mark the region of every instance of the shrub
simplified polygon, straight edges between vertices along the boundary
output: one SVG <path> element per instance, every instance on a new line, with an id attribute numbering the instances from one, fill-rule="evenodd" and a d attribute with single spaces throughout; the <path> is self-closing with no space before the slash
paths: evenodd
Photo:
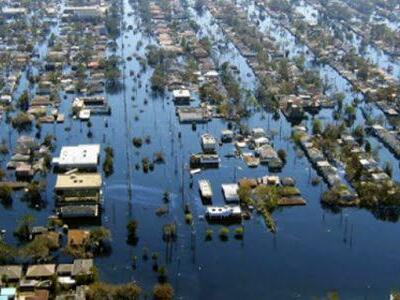
<path id="1" fill-rule="evenodd" d="M 12 198 L 11 197 L 12 190 L 10 186 L 6 184 L 2 184 L 4 185 L 0 185 L 0 200 L 3 201 L 8 201 Z"/>
<path id="2" fill-rule="evenodd" d="M 224 227 L 220 229 L 219 234 L 221 240 L 226 241 L 228 239 L 229 229 L 226 227 Z"/>
<path id="3" fill-rule="evenodd" d="M 11 122 L 13 127 L 19 131 L 25 130 L 29 130 L 31 128 L 32 124 L 32 119 L 30 115 L 24 112 L 20 112 L 13 118 Z"/>
<path id="4" fill-rule="evenodd" d="M 157 152 L 155 153 L 154 154 L 154 162 L 157 163 L 164 163 L 165 161 L 163 152 Z"/>
<path id="5" fill-rule="evenodd" d="M 129 220 L 126 227 L 127 227 L 128 235 L 127 242 L 130 244 L 136 244 L 137 242 L 137 231 L 138 223 L 137 221 L 132 219 L 133 220 Z"/>
<path id="6" fill-rule="evenodd" d="M 174 293 L 174 291 L 171 285 L 167 283 L 163 283 L 165 284 L 156 284 L 153 289 L 153 293 L 154 299 L 159 300 L 168 300 L 173 299 Z"/>
<path id="7" fill-rule="evenodd" d="M 208 241 L 212 240 L 213 230 L 209 228 L 206 230 L 206 233 L 205 240 Z"/>
<path id="8" fill-rule="evenodd" d="M 242 227 L 237 227 L 235 230 L 235 238 L 239 239 L 243 239 L 244 232 L 244 228 L 241 226 Z"/>
<path id="9" fill-rule="evenodd" d="M 286 162 L 287 155 L 285 150 L 283 149 L 279 149 L 277 153 L 279 158 L 284 162 Z"/>
<path id="10" fill-rule="evenodd" d="M 138 137 L 134 137 L 132 141 L 134 146 L 137 148 L 140 148 L 142 146 L 143 142 L 142 138 Z"/>
<path id="11" fill-rule="evenodd" d="M 191 213 L 187 213 L 186 215 L 185 213 L 185 220 L 187 224 L 192 224 L 193 220 L 193 215 Z"/>

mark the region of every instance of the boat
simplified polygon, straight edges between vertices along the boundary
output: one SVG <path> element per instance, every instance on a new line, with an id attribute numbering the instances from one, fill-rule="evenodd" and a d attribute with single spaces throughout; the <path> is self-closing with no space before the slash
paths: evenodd
<path id="1" fill-rule="evenodd" d="M 199 185 L 200 194 L 203 199 L 207 199 L 209 200 L 212 198 L 213 194 L 211 185 L 209 181 L 204 179 L 202 179 L 198 181 Z"/>

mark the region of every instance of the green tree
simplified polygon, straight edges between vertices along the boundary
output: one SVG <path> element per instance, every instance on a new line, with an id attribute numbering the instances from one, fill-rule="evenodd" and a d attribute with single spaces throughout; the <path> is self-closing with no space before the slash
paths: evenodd
<path id="1" fill-rule="evenodd" d="M 320 120 L 318 119 L 314 119 L 313 122 L 312 126 L 312 130 L 314 135 L 319 134 L 321 134 L 322 130 L 322 124 Z"/>
<path id="2" fill-rule="evenodd" d="M 28 110 L 29 106 L 29 96 L 28 91 L 24 91 L 19 98 L 18 97 L 17 104 L 18 108 L 25 111 Z"/>
<path id="3" fill-rule="evenodd" d="M 153 295 L 155 300 L 169 300 L 173 299 L 174 293 L 174 291 L 171 285 L 167 283 L 162 283 L 164 284 L 156 284 L 153 289 Z"/>
<path id="4" fill-rule="evenodd" d="M 22 217 L 14 233 L 18 238 L 19 240 L 24 241 L 28 241 L 30 237 L 31 229 L 34 222 L 34 217 L 31 215 L 26 215 Z"/>
<path id="5" fill-rule="evenodd" d="M 138 222 L 135 220 L 132 219 L 128 221 L 127 227 L 128 235 L 127 242 L 130 244 L 136 244 L 137 242 L 137 232 Z"/>
<path id="6" fill-rule="evenodd" d="M 9 185 L 5 184 L 1 184 L 3 185 L 0 185 L 0 201 L 9 201 L 11 199 L 12 189 Z"/>

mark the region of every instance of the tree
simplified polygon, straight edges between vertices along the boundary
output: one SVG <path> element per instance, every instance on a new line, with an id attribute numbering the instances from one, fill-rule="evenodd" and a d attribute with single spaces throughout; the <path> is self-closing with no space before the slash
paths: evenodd
<path id="1" fill-rule="evenodd" d="M 273 186 L 268 186 L 260 185 L 255 189 L 255 193 L 257 201 L 258 206 L 267 210 L 270 211 L 274 210 L 277 207 L 279 198 L 277 187 Z"/>
<path id="2" fill-rule="evenodd" d="M 34 217 L 31 215 L 26 215 L 19 220 L 19 224 L 14 233 L 14 235 L 18 237 L 18 239 L 22 241 L 26 241 L 29 240 L 32 226 L 34 222 Z"/>
<path id="3" fill-rule="evenodd" d="M 18 130 L 19 131 L 27 130 L 31 128 L 32 124 L 32 119 L 30 115 L 24 112 L 20 112 L 11 120 L 12 126 Z"/>
<path id="4" fill-rule="evenodd" d="M 252 205 L 253 203 L 253 201 L 251 197 L 252 189 L 249 183 L 248 185 L 244 180 L 240 185 L 238 191 L 238 195 L 241 202 L 242 203 L 248 205 Z"/>
<path id="5" fill-rule="evenodd" d="M 352 105 L 348 105 L 347 107 L 346 105 L 345 112 L 346 114 L 348 119 L 351 120 L 353 120 L 354 119 L 356 115 L 356 111 L 354 107 Z"/>
<path id="6" fill-rule="evenodd" d="M 95 282 L 94 284 L 90 285 L 88 290 L 86 296 L 88 300 L 107 299 L 131 300 L 139 299 L 141 292 L 141 288 L 137 284 L 133 283 L 129 283 L 121 285 L 114 285 L 101 282 Z"/>
<path id="7" fill-rule="evenodd" d="M 366 141 L 365 146 L 365 151 L 368 153 L 370 153 L 372 149 L 371 145 L 369 141 Z"/>
<path id="8" fill-rule="evenodd" d="M 164 92 L 165 87 L 167 83 L 167 75 L 164 69 L 161 65 L 157 65 L 155 69 L 151 78 L 151 86 L 154 91 L 161 92 L 161 93 Z"/>
<path id="9" fill-rule="evenodd" d="M 361 141 L 363 140 L 365 134 L 363 126 L 359 125 L 357 125 L 353 132 L 354 137 L 358 140 Z"/>
<path id="10" fill-rule="evenodd" d="M 21 95 L 17 101 L 17 104 L 18 108 L 25 111 L 28 110 L 29 106 L 29 96 L 28 91 L 24 91 Z"/>
<path id="11" fill-rule="evenodd" d="M 139 299 L 140 293 L 141 295 L 141 290 L 139 286 L 138 286 L 134 283 L 130 283 L 126 284 L 120 285 L 115 288 L 113 299 L 126 300 L 132 300 Z"/>
<path id="12" fill-rule="evenodd" d="M 106 147 L 105 149 L 106 157 L 103 164 L 103 170 L 106 176 L 110 176 L 113 172 L 113 156 L 114 156 L 112 147 Z"/>
<path id="13" fill-rule="evenodd" d="M 132 220 L 129 220 L 127 225 L 128 235 L 127 242 L 130 244 L 136 244 L 137 242 L 137 229 L 138 223 L 136 220 L 130 219 Z"/>
<path id="14" fill-rule="evenodd" d="M 279 149 L 277 153 L 279 158 L 284 162 L 286 162 L 287 155 L 285 150 L 283 149 Z"/>
<path id="15" fill-rule="evenodd" d="M 109 230 L 104 227 L 96 227 L 90 231 L 89 238 L 86 245 L 89 250 L 96 254 L 100 254 L 107 250 L 107 242 L 111 240 L 111 234 Z"/>
<path id="16" fill-rule="evenodd" d="M 384 165 L 384 172 L 390 177 L 392 177 L 393 172 L 393 168 L 390 162 L 391 161 L 386 161 Z"/>
<path id="17" fill-rule="evenodd" d="M 12 189 L 9 185 L 5 184 L 1 184 L 3 185 L 0 185 L 0 201 L 9 201 L 11 198 Z"/>
<path id="18" fill-rule="evenodd" d="M 11 246 L 2 241 L 0 241 L 0 262 L 1 264 L 5 264 L 12 261 L 17 255 L 16 254 L 17 251 Z"/>
<path id="19" fill-rule="evenodd" d="M 38 261 L 47 260 L 50 256 L 50 250 L 55 247 L 54 246 L 49 238 L 43 235 L 39 235 L 41 236 L 38 236 L 32 241 L 22 248 L 22 253 L 24 257 Z"/>
<path id="20" fill-rule="evenodd" d="M 322 130 L 322 124 L 320 120 L 319 119 L 315 119 L 313 122 L 312 126 L 312 130 L 314 135 L 319 134 L 321 134 Z"/>
<path id="21" fill-rule="evenodd" d="M 156 284 L 153 289 L 153 291 L 154 299 L 159 300 L 169 300 L 173 299 L 174 293 L 174 291 L 171 285 L 167 283 L 163 283 L 165 284 Z"/>
<path id="22" fill-rule="evenodd" d="M 24 195 L 24 199 L 30 203 L 32 205 L 34 205 L 40 203 L 42 199 L 41 194 L 41 187 L 39 183 L 35 181 L 32 181 L 28 186 Z"/>

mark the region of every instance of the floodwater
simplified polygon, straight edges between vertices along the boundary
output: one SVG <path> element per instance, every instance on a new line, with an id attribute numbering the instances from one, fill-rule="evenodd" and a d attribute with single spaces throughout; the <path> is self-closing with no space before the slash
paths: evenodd
<path id="1" fill-rule="evenodd" d="M 111 230 L 113 247 L 110 255 L 95 259 L 102 280 L 117 283 L 135 280 L 148 292 L 157 281 L 157 275 L 152 269 L 152 262 L 141 260 L 143 246 L 160 254 L 159 264 L 167 266 L 169 282 L 174 286 L 177 299 L 308 299 L 325 295 L 328 291 L 337 290 L 342 299 L 382 299 L 387 297 L 392 289 L 397 287 L 400 273 L 400 260 L 397 251 L 400 240 L 400 228 L 397 223 L 385 222 L 377 219 L 368 211 L 350 208 L 335 214 L 321 207 L 320 196 L 327 187 L 323 184 L 312 186 L 310 181 L 317 175 L 305 157 L 298 155 L 298 150 L 290 140 L 291 126 L 282 116 L 276 121 L 266 112 L 256 112 L 244 123 L 251 127 L 262 127 L 275 133 L 273 140 L 275 149 L 286 149 L 288 156 L 287 163 L 278 176 L 293 176 L 307 204 L 303 207 L 285 208 L 274 213 L 278 228 L 277 234 L 270 233 L 261 217 L 254 215 L 251 220 L 242 222 L 245 229 L 243 240 L 235 240 L 233 232 L 238 225 L 231 225 L 228 242 L 218 239 L 219 225 L 210 225 L 202 218 L 204 207 L 199 197 L 197 181 L 206 177 L 212 184 L 214 193 L 213 204 L 224 204 L 220 187 L 222 183 L 231 183 L 237 178 L 264 176 L 270 172 L 263 166 L 250 170 L 241 160 L 225 158 L 225 154 L 233 152 L 233 144 L 220 146 L 221 168 L 202 171 L 191 179 L 188 173 L 188 161 L 191 153 L 200 151 L 199 136 L 206 131 L 218 137 L 227 126 L 225 121 L 216 119 L 193 130 L 191 124 L 179 124 L 170 95 L 156 97 L 151 93 L 149 81 L 153 70 L 149 67 L 140 76 L 140 83 L 128 75 L 130 71 L 139 72 L 140 64 L 133 54 L 143 56 L 147 45 L 156 44 L 156 40 L 140 33 L 141 23 L 134 8 L 125 0 L 123 22 L 134 30 L 126 30 L 117 41 L 118 52 L 126 62 L 120 66 L 123 70 L 125 90 L 107 96 L 112 109 L 112 116 L 107 118 L 109 126 L 105 127 L 104 116 L 92 116 L 92 138 L 87 137 L 88 127 L 79 121 L 67 119 L 65 124 L 43 125 L 42 136 L 49 132 L 57 137 L 56 156 L 62 146 L 83 143 L 101 143 L 102 147 L 111 146 L 114 150 L 114 174 L 105 179 L 102 224 Z M 318 69 L 322 77 L 332 84 L 331 92 L 342 91 L 346 93 L 346 101 L 350 102 L 355 97 L 348 82 L 327 65 L 315 65 L 312 54 L 289 33 L 267 16 L 259 25 L 259 30 L 275 36 L 281 43 L 282 49 L 292 49 L 291 53 L 305 53 L 308 67 Z M 239 67 L 241 82 L 244 88 L 254 91 L 256 80 L 245 60 L 231 43 L 223 49 L 216 46 L 224 37 L 209 12 L 199 16 L 191 9 L 191 15 L 203 28 L 203 34 L 213 37 L 215 61 L 219 64 L 227 61 Z M 44 224 L 54 208 L 53 193 L 55 175 L 51 173 L 47 175 L 46 206 L 40 209 L 31 209 L 15 195 L 12 207 L 0 208 L 0 227 L 7 230 L 6 241 L 15 243 L 12 233 L 17 219 L 28 213 L 35 216 L 37 224 Z M 165 154 L 166 164 L 156 164 L 154 171 L 147 173 L 134 168 L 145 157 L 151 158 L 158 150 Z M 178 229 L 178 240 L 169 247 L 162 239 L 162 224 L 176 222 Z M 126 243 L 126 223 L 132 217 L 139 223 L 137 246 L 131 246 Z M 13 149 L 18 134 L 2 121 L 1 134 Z M 157 217 L 154 211 L 163 204 L 162 196 L 165 191 L 171 192 L 168 215 Z M 397 161 L 388 150 L 380 148 L 381 161 L 389 160 L 393 163 L 395 179 L 400 175 Z M 131 141 L 133 137 L 151 136 L 151 144 L 145 144 L 139 149 L 134 148 Z M 194 223 L 191 227 L 184 222 L 184 204 L 189 205 L 194 215 Z M 74 95 L 66 95 L 59 110 L 68 113 Z M 331 120 L 331 111 L 324 110 L 317 116 L 324 120 Z M 212 241 L 205 241 L 205 230 L 211 227 L 214 232 Z M 132 268 L 132 256 L 138 257 L 136 270 Z M 358 111 L 356 123 L 364 122 Z M 249 5 L 249 14 L 253 15 L 255 8 Z M 140 40 L 143 44 L 139 51 L 135 48 Z M 2 162 L 3 167 L 10 156 L 6 156 Z M 374 146 L 380 143 L 371 138 Z M 60 256 L 60 261 L 69 259 Z M 129 62 L 126 57 L 134 57 Z"/>

